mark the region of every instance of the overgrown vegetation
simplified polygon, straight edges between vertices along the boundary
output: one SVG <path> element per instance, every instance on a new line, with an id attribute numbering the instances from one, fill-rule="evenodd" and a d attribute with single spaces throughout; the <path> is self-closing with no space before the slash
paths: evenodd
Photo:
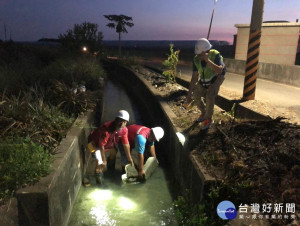
<path id="1" fill-rule="evenodd" d="M 177 70 L 177 65 L 179 60 L 179 56 L 180 50 L 178 50 L 174 51 L 173 49 L 174 45 L 172 44 L 170 44 L 170 53 L 168 54 L 168 58 L 163 62 L 163 64 L 169 70 L 163 71 L 163 75 L 165 76 L 167 82 L 173 81 L 176 82 L 176 76 L 178 75 Z"/>
<path id="2" fill-rule="evenodd" d="M 225 200 L 229 200 L 235 203 L 240 203 L 244 201 L 240 194 L 248 193 L 253 187 L 249 182 L 245 182 L 232 184 L 228 184 L 223 182 L 221 182 L 212 186 L 208 193 L 204 194 L 203 201 L 201 204 L 193 204 L 193 201 L 188 199 L 187 197 L 179 196 L 173 203 L 175 211 L 176 216 L 179 224 L 186 226 L 186 225 L 191 226 L 197 225 L 210 226 L 216 226 L 227 225 L 228 221 L 221 219 L 217 214 L 216 209 L 219 203 Z"/>
<path id="3" fill-rule="evenodd" d="M 64 113 L 57 107 L 44 102 L 44 98 L 35 96 L 37 93 L 33 90 L 21 93 L 17 96 L 9 96 L 2 95 L 0 106 L 1 115 L 0 118 L 1 125 L 0 130 L 1 134 L 1 138 L 28 137 L 33 141 L 42 145 L 47 148 L 48 152 L 54 154 L 54 149 L 58 144 L 64 135 L 66 131 L 71 125 L 74 120 L 74 117 L 70 117 Z"/>
<path id="4" fill-rule="evenodd" d="M 233 121 L 227 123 L 223 125 L 218 125 L 217 130 L 214 136 L 219 138 L 215 140 L 214 147 L 209 148 L 207 141 L 212 138 L 209 136 L 199 144 L 199 154 L 205 159 L 209 152 L 213 154 L 217 157 L 217 163 L 213 166 L 221 166 L 226 165 L 226 174 L 228 177 L 228 182 L 239 183 L 247 181 L 251 181 L 251 186 L 256 189 L 252 190 L 252 196 L 248 193 L 245 194 L 249 202 L 254 201 L 280 200 L 286 202 L 284 192 L 295 193 L 299 184 L 299 164 L 300 148 L 299 134 L 300 130 L 299 126 L 283 122 L 279 118 L 273 120 L 258 122 L 260 121 L 248 121 L 240 123 Z M 294 184 L 286 180 L 288 178 L 295 178 Z M 212 151 L 212 149 L 221 151 Z"/>
<path id="5" fill-rule="evenodd" d="M 12 137 L 6 138 L 0 141 L 0 179 L 0 203 L 7 198 L 11 197 L 13 195 L 15 188 L 27 185 L 37 181 L 43 176 L 48 175 L 50 168 L 50 164 L 53 157 L 43 146 L 37 143 L 32 141 L 30 137 L 23 138 L 16 136 Z"/>
<path id="6" fill-rule="evenodd" d="M 35 182 L 49 173 L 50 165 L 55 156 L 56 148 L 78 115 L 90 109 L 94 110 L 101 97 L 101 87 L 98 81 L 104 79 L 105 73 L 98 58 L 90 54 L 70 50 L 66 51 L 60 47 L 30 46 L 10 42 L 1 43 L 0 50 L 0 146 L 0 205 L 19 188 Z"/>
<path id="7" fill-rule="evenodd" d="M 206 216 L 205 205 L 203 204 L 195 205 L 191 205 L 183 196 L 179 196 L 173 203 L 175 211 L 175 215 L 178 221 L 179 225 L 191 226 L 196 225 L 212 225 L 209 222 L 207 215 Z"/>
<path id="8" fill-rule="evenodd" d="M 205 207 L 208 219 L 218 219 L 218 216 L 208 215 L 211 207 L 211 212 L 216 213 L 215 208 L 222 201 L 229 200 L 237 205 L 246 204 L 249 206 L 254 203 L 262 204 L 265 203 L 296 203 L 296 207 L 299 200 L 299 188 L 300 184 L 299 177 L 300 168 L 299 164 L 300 148 L 300 144 L 299 139 L 300 129 L 298 125 L 282 122 L 282 117 L 277 119 L 262 121 L 245 121 L 229 120 L 215 125 L 215 130 L 198 139 L 196 151 L 194 155 L 219 182 L 213 187 L 212 187 L 208 196 L 204 198 Z M 270 224 L 279 225 L 284 225 L 291 223 L 291 219 L 272 219 Z"/>

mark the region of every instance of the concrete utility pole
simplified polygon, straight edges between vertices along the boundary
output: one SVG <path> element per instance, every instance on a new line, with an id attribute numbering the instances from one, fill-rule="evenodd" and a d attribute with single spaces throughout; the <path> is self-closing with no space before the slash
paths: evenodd
<path id="1" fill-rule="evenodd" d="M 243 97 L 244 100 L 255 100 L 256 78 L 257 80 L 258 65 L 260 45 L 261 34 L 261 30 L 263 18 L 264 0 L 253 0 L 253 5 L 251 19 L 248 47 L 245 75 Z"/>

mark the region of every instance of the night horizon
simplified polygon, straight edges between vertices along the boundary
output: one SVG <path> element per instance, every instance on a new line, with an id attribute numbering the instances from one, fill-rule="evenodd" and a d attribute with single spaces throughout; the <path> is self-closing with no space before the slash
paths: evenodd
<path id="1" fill-rule="evenodd" d="M 84 22 L 89 22 L 99 25 L 97 30 L 103 33 L 104 40 L 117 40 L 117 33 L 105 25 L 109 22 L 102 15 L 113 14 L 123 14 L 133 18 L 134 26 L 128 29 L 128 34 L 122 34 L 122 40 L 196 40 L 207 35 L 213 9 L 215 9 L 209 40 L 222 40 L 232 42 L 237 30 L 234 26 L 236 24 L 250 24 L 253 1 L 249 1 L 237 2 L 233 0 L 224 1 L 219 0 L 216 4 L 214 0 L 208 1 L 172 1 L 168 0 L 161 2 L 157 0 L 149 2 L 139 2 L 132 0 L 124 2 L 119 0 L 113 2 L 103 1 L 95 1 L 91 2 L 79 1 L 75 3 L 69 0 L 65 1 L 56 0 L 49 2 L 43 2 L 36 0 L 26 1 L 26 3 L 20 0 L 13 1 L 3 0 L 0 3 L 0 24 L 1 22 L 0 37 L 1 41 L 5 39 L 4 26 L 6 27 L 6 40 L 11 38 L 15 41 L 31 41 L 38 40 L 42 38 L 56 38 L 68 30 L 73 28 L 74 24 L 80 24 Z M 263 21 L 275 21 L 282 20 L 294 22 L 299 18 L 298 14 L 300 7 L 300 1 L 292 0 L 287 4 L 282 1 L 277 0 L 273 1 L 265 1 L 264 14 Z"/>

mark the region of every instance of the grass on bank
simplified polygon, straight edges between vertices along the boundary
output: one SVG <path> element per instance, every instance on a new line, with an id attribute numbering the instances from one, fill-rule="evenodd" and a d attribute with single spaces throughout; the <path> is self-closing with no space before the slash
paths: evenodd
<path id="1" fill-rule="evenodd" d="M 0 203 L 6 199 L 14 195 L 14 190 L 19 187 L 28 185 L 37 181 L 42 177 L 47 175 L 50 170 L 50 165 L 54 157 L 50 154 L 48 150 L 42 145 L 32 141 L 30 137 L 25 138 L 19 137 L 13 136 L 15 137 L 8 137 L 0 141 Z"/>

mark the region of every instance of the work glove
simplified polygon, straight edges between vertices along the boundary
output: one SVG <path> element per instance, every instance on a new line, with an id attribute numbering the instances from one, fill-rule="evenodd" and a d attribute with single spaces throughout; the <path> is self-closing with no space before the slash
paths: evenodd
<path id="1" fill-rule="evenodd" d="M 98 162 L 98 165 L 102 165 L 103 164 L 103 160 L 102 159 L 100 150 L 96 150 L 95 153 L 96 158 Z"/>

